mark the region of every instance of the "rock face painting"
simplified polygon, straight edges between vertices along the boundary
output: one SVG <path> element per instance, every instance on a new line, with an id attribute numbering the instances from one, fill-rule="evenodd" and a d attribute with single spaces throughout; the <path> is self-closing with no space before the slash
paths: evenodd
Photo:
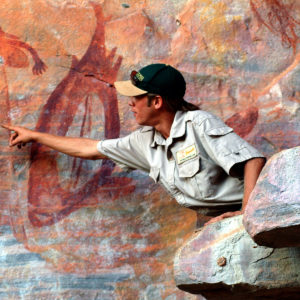
<path id="1" fill-rule="evenodd" d="M 124 97 L 117 95 L 112 83 L 116 80 L 127 79 L 130 71 L 154 62 L 163 62 L 173 65 L 182 72 L 187 82 L 186 100 L 218 115 L 241 136 L 258 148 L 268 157 L 279 151 L 299 145 L 300 89 L 300 54 L 299 50 L 300 30 L 300 4 L 295 0 L 250 1 L 232 0 L 129 1 L 45 0 L 29 1 L 3 0 L 0 5 L 0 121 L 60 135 L 106 139 L 126 135 L 137 128 Z M 181 207 L 143 173 L 136 171 L 127 174 L 111 161 L 88 161 L 70 158 L 38 144 L 29 145 L 21 149 L 9 149 L 8 144 L 8 132 L 0 129 L 0 193 L 1 207 L 0 224 L 1 298 L 16 299 L 58 299 L 197 299 L 197 297 L 179 290 L 173 278 L 173 261 L 175 252 L 193 232 L 196 220 L 195 212 Z"/>
<path id="2" fill-rule="evenodd" d="M 77 136 L 91 136 L 93 128 L 100 119 L 94 121 L 92 112 L 103 115 L 103 138 L 118 138 L 120 133 L 120 124 L 116 91 L 112 86 L 116 78 L 122 59 L 119 55 L 114 63 L 116 48 L 109 53 L 105 50 L 104 19 L 101 6 L 93 4 L 97 21 L 96 28 L 89 47 L 80 62 L 74 55 L 69 73 L 56 88 L 52 93 L 41 111 L 36 127 L 37 130 L 65 136 L 68 132 L 77 131 Z M 118 177 L 114 178 L 110 177 L 114 167 L 111 161 L 103 161 L 100 167 L 89 176 L 88 171 L 93 166 L 79 159 L 69 159 L 68 166 L 70 168 L 69 177 L 60 179 L 59 170 L 57 163 L 57 153 L 49 153 L 49 149 L 35 143 L 31 149 L 31 162 L 28 187 L 28 212 L 31 223 L 37 227 L 53 224 L 80 207 L 96 194 L 96 198 L 102 197 L 112 200 L 123 191 L 123 195 L 134 190 L 134 186 L 130 186 L 131 179 Z M 104 109 L 94 112 L 98 101 Z M 76 121 L 76 115 L 81 108 L 80 113 Z M 41 183 L 41 177 L 46 179 Z M 63 188 L 60 181 L 64 181 Z M 53 194 L 49 200 L 49 193 Z"/>

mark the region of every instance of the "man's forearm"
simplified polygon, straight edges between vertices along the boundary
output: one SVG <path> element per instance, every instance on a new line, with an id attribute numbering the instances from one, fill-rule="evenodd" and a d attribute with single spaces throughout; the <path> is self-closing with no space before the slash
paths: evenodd
<path id="1" fill-rule="evenodd" d="M 79 138 L 60 136 L 40 132 L 31 130 L 24 127 L 16 126 L 4 125 L 3 123 L 2 127 L 7 129 L 13 132 L 10 137 L 9 146 L 18 146 L 19 148 L 23 146 L 29 142 L 37 142 L 56 150 L 71 156 L 89 159 L 103 159 L 107 157 L 100 153 L 97 149 L 97 145 L 98 141 L 96 140 L 84 138 Z"/>
<path id="2" fill-rule="evenodd" d="M 243 213 L 246 207 L 251 193 L 254 188 L 260 173 L 262 169 L 265 164 L 265 159 L 263 158 L 255 158 L 250 160 L 245 164 L 244 171 L 244 193 L 242 209 Z"/>
<path id="3" fill-rule="evenodd" d="M 102 159 L 107 158 L 100 153 L 97 149 L 97 145 L 98 141 L 96 140 L 85 138 L 78 138 L 72 137 L 58 136 L 46 133 L 34 132 L 34 141 L 40 143 L 53 149 L 71 156 L 83 158 L 88 159 Z"/>

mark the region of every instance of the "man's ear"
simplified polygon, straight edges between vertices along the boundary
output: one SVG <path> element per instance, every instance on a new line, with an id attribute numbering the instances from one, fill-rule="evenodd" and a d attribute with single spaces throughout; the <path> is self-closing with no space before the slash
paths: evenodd
<path id="1" fill-rule="evenodd" d="M 156 95 L 154 99 L 153 100 L 153 104 L 155 109 L 160 109 L 163 105 L 163 100 L 161 96 L 160 95 Z"/>

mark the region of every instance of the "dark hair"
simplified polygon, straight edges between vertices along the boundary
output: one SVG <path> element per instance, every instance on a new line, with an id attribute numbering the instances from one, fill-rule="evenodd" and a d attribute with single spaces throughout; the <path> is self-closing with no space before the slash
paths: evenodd
<path id="1" fill-rule="evenodd" d="M 167 110 L 172 112 L 183 111 L 192 111 L 199 110 L 201 109 L 197 106 L 191 103 L 186 101 L 182 98 L 180 99 L 176 99 L 166 96 L 161 96 L 163 100 L 163 104 Z M 151 105 L 151 101 L 157 96 L 159 95 L 155 94 L 149 93 L 147 94 L 148 100 L 147 105 L 149 106 Z"/>

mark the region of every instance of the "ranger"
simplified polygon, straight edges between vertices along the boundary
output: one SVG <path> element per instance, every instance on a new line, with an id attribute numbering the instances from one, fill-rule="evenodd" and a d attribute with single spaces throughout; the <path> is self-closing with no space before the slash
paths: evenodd
<path id="1" fill-rule="evenodd" d="M 129 104 L 137 122 L 141 128 L 122 138 L 99 141 L 85 138 L 65 137 L 30 130 L 24 127 L 3 125 L 3 127 L 14 132 L 10 138 L 10 146 L 22 146 L 29 142 L 37 142 L 71 156 L 89 159 L 111 159 L 119 165 L 128 169 L 138 169 L 147 172 L 154 181 L 159 183 L 183 206 L 194 208 L 200 208 L 209 215 L 221 215 L 210 222 L 242 213 L 246 207 L 249 196 L 265 163 L 265 159 L 262 154 L 233 132 L 233 130 L 217 117 L 210 113 L 201 110 L 196 106 L 184 100 L 186 85 L 185 81 L 181 73 L 170 65 L 162 64 L 151 64 L 138 71 L 131 71 L 130 80 L 114 82 L 115 87 L 120 94 L 130 97 Z"/>

